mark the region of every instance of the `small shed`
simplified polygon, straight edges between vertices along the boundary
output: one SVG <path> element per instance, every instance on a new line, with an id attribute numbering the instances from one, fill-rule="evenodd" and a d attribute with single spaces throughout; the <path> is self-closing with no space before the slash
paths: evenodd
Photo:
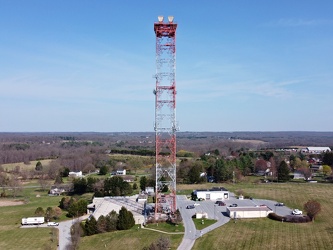
<path id="1" fill-rule="evenodd" d="M 201 212 L 203 213 L 196 213 L 195 215 L 197 220 L 198 219 L 205 219 L 203 218 L 208 219 L 208 214 L 205 212 Z"/>
<path id="2" fill-rule="evenodd" d="M 154 187 L 145 187 L 145 193 L 147 193 L 149 195 L 154 194 Z"/>

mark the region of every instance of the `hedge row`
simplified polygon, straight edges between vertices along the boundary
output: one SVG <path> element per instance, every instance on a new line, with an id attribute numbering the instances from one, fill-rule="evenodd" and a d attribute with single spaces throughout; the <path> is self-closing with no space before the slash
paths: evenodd
<path id="1" fill-rule="evenodd" d="M 270 213 L 268 216 L 270 219 L 279 221 L 283 222 L 298 223 L 305 223 L 310 222 L 312 221 L 310 217 L 308 216 L 298 216 L 292 215 L 282 216 L 278 215 L 275 213 Z"/>

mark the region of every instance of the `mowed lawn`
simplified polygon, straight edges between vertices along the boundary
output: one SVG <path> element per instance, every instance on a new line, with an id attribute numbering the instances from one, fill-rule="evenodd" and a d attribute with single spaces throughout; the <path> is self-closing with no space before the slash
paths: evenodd
<path id="1" fill-rule="evenodd" d="M 333 184 L 308 183 L 248 184 L 222 185 L 231 191 L 235 191 L 241 189 L 245 193 L 255 198 L 269 199 L 284 202 L 289 208 L 298 208 L 302 210 L 304 203 L 311 199 L 314 199 L 321 203 L 322 210 L 314 223 L 298 224 L 274 221 L 267 218 L 259 219 L 244 219 L 230 222 L 219 228 L 205 235 L 201 238 L 197 240 L 193 248 L 194 250 L 199 249 L 268 249 L 332 249 L 333 243 L 333 199 Z"/>
<path id="2" fill-rule="evenodd" d="M 81 238 L 79 250 L 104 249 L 117 250 L 124 250 L 135 249 L 140 250 L 145 247 L 149 247 L 150 244 L 155 241 L 162 236 L 170 239 L 171 245 L 171 250 L 176 250 L 180 244 L 184 234 L 166 234 L 145 229 L 138 229 L 134 227 L 134 228 L 124 231 L 117 231 L 113 232 L 94 235 Z"/>
<path id="3" fill-rule="evenodd" d="M 52 240 L 52 228 L 21 228 L 21 219 L 24 217 L 29 217 L 34 216 L 34 213 L 37 207 L 43 207 L 45 211 L 47 207 L 54 207 L 59 205 L 60 197 L 50 197 L 44 192 L 37 192 L 30 189 L 23 189 L 22 197 L 20 197 L 16 200 L 23 200 L 28 203 L 21 205 L 0 207 L 0 249 L 23 249 L 27 250 L 44 249 L 57 249 L 57 242 Z M 40 197 L 36 197 L 36 195 L 40 195 Z"/>

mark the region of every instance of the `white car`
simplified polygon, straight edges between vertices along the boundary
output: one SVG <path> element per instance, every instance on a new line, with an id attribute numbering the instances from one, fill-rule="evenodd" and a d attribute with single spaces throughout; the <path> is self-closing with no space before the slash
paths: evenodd
<path id="1" fill-rule="evenodd" d="M 194 203 L 194 206 L 199 206 L 201 204 L 197 203 Z"/>
<path id="2" fill-rule="evenodd" d="M 51 226 L 59 226 L 59 223 L 55 222 L 48 222 L 48 224 L 46 225 Z"/>
<path id="3" fill-rule="evenodd" d="M 302 211 L 298 209 L 294 209 L 292 212 L 293 215 L 302 215 Z"/>

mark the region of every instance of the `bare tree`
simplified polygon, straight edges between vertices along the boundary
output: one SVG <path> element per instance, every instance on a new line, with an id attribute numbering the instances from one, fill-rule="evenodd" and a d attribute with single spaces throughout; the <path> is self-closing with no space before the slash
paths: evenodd
<path id="1" fill-rule="evenodd" d="M 6 173 L 2 172 L 0 174 L 0 186 L 2 187 L 2 191 L 1 196 L 3 196 L 1 197 L 6 196 L 6 188 L 8 184 L 9 180 L 9 179 Z"/>
<path id="2" fill-rule="evenodd" d="M 302 167 L 297 170 L 304 175 L 305 180 L 309 180 L 312 176 L 312 175 L 311 171 L 309 167 Z"/>
<path id="3" fill-rule="evenodd" d="M 92 172 L 96 170 L 95 166 L 91 163 L 88 163 L 88 164 L 84 166 L 83 171 L 84 173 L 88 173 Z"/>
<path id="4" fill-rule="evenodd" d="M 18 175 L 13 175 L 9 181 L 8 186 L 11 187 L 12 191 L 12 194 L 15 199 L 16 197 L 22 190 L 22 184 L 20 180 Z"/>
<path id="5" fill-rule="evenodd" d="M 47 188 L 49 182 L 48 181 L 48 175 L 44 174 L 43 174 L 39 177 L 38 182 L 40 184 L 42 192 L 43 190 L 44 192 Z"/>
<path id="6" fill-rule="evenodd" d="M 59 174 L 61 169 L 61 165 L 60 165 L 57 160 L 56 162 L 55 160 L 51 162 L 50 163 L 48 167 L 48 174 L 51 179 L 55 179 Z"/>
<path id="7" fill-rule="evenodd" d="M 314 200 L 310 200 L 304 204 L 304 209 L 307 213 L 307 214 L 314 222 L 315 218 L 317 215 L 321 210 L 321 204 L 318 202 Z"/>
<path id="8" fill-rule="evenodd" d="M 143 167 L 143 162 L 141 158 L 139 157 L 133 157 L 135 158 L 131 158 L 128 162 L 130 168 L 135 170 L 135 175 L 136 173 L 138 168 L 139 169 Z"/>
<path id="9" fill-rule="evenodd" d="M 148 247 L 145 247 L 144 250 L 169 250 L 171 246 L 171 243 L 170 238 L 165 237 L 161 236 L 160 235 L 160 239 L 159 237 L 156 242 L 150 243 L 152 244 Z"/>
<path id="10" fill-rule="evenodd" d="M 62 211 L 59 207 L 55 207 L 53 208 L 54 214 L 54 218 L 57 219 L 61 216 L 62 212 Z"/>
<path id="11" fill-rule="evenodd" d="M 267 162 L 265 160 L 261 159 L 260 159 L 256 161 L 255 164 L 255 170 L 256 172 L 260 171 L 264 171 L 263 172 L 267 170 Z"/>

